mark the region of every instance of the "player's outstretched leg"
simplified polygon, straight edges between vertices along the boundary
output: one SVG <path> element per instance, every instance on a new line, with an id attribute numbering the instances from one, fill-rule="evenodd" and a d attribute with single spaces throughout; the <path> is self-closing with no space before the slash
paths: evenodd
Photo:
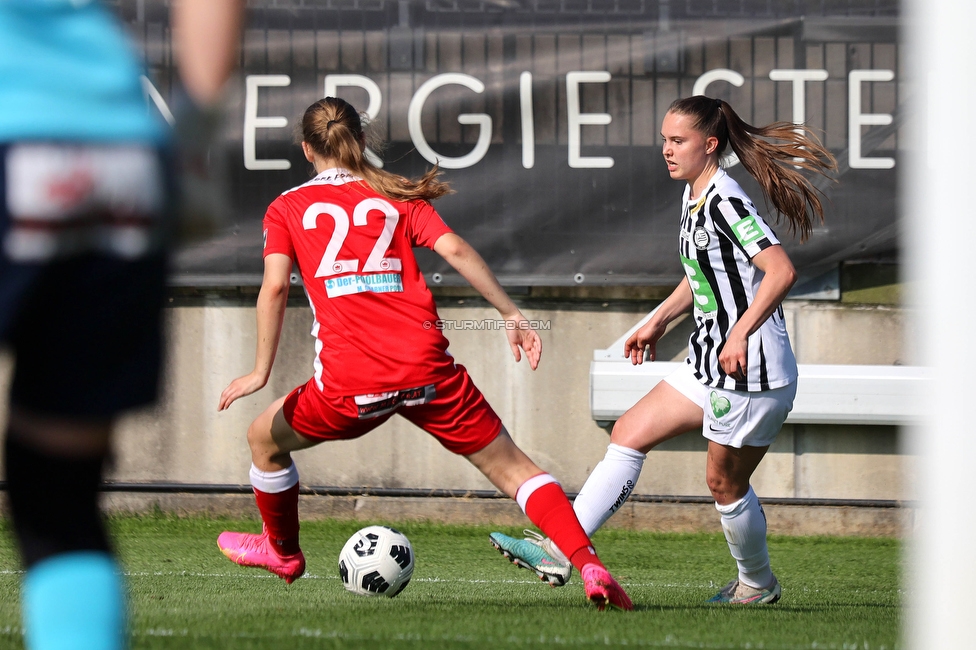
<path id="1" fill-rule="evenodd" d="M 595 603 L 605 605 L 612 600 L 624 609 L 633 608 L 628 598 L 610 597 L 611 583 L 615 586 L 614 593 L 623 592 L 606 571 L 579 522 L 568 499 L 557 481 L 538 467 L 516 446 L 504 427 L 488 445 L 466 457 L 506 494 L 514 498 L 528 518 L 563 551 L 570 564 L 582 572 L 583 568 L 595 566 L 603 571 L 591 572 Z M 504 554 L 518 566 L 530 568 L 553 586 L 565 582 L 566 570 L 558 568 L 558 562 L 538 545 L 499 534 L 492 534 L 491 542 Z"/>
<path id="2" fill-rule="evenodd" d="M 566 549 L 565 556 L 571 565 L 580 570 L 586 590 L 587 598 L 602 610 L 608 605 L 624 609 L 632 609 L 633 605 L 623 590 L 610 575 L 599 559 L 588 538 L 580 525 L 566 496 L 561 487 L 550 474 L 542 473 L 528 479 L 517 490 L 516 499 L 529 519 L 547 534 L 559 548 Z M 545 551 L 540 540 L 519 540 L 494 532 L 491 536 L 492 543 L 516 565 L 532 569 L 552 586 L 565 583 L 569 569 L 557 559 Z"/>
<path id="3" fill-rule="evenodd" d="M 638 451 L 611 444 L 603 461 L 599 463 L 585 483 L 573 506 L 576 516 L 587 535 L 591 535 L 627 500 L 640 474 L 645 455 Z M 561 586 L 568 582 L 573 566 L 554 541 L 526 529 L 524 539 L 518 539 L 499 533 L 491 533 L 490 539 L 495 548 L 517 565 L 533 569 L 552 586 Z"/>
<path id="4" fill-rule="evenodd" d="M 533 570 L 545 581 L 554 587 L 566 584 L 573 566 L 552 541 L 526 528 L 524 539 L 518 539 L 496 532 L 490 534 L 490 541 L 503 555 L 518 566 Z M 581 573 L 587 598 L 602 611 L 608 606 L 628 611 L 633 608 L 632 602 L 625 592 L 604 567 L 594 564 L 589 564 L 583 567 Z"/>
<path id="5" fill-rule="evenodd" d="M 262 568 L 282 578 L 290 584 L 305 572 L 305 559 L 299 545 L 298 497 L 299 493 L 297 467 L 293 464 L 286 469 L 272 472 L 263 472 L 252 465 L 250 476 L 258 507 L 264 523 L 263 532 L 259 534 L 225 531 L 219 535 L 217 542 L 222 553 L 232 561 L 242 566 Z"/>

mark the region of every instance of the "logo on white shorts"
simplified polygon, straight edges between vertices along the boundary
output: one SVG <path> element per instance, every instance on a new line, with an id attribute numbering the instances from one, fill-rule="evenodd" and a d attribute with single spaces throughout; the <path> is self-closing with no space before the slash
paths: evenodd
<path id="1" fill-rule="evenodd" d="M 713 390 L 708 395 L 710 412 L 708 418 L 709 424 L 709 430 L 713 432 L 728 432 L 732 429 L 734 422 L 722 421 L 721 418 L 728 415 L 731 411 L 732 407 L 731 403 L 728 397 L 724 396 Z"/>
<path id="2" fill-rule="evenodd" d="M 711 391 L 709 395 L 710 406 L 713 414 L 716 420 L 717 420 L 730 412 L 731 408 L 731 403 L 728 398 L 720 395 L 715 391 Z"/>

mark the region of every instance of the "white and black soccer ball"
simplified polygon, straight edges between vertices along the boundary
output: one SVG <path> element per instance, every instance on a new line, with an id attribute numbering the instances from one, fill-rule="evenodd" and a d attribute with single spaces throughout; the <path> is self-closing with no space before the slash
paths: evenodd
<path id="1" fill-rule="evenodd" d="M 340 577 L 345 588 L 356 595 L 395 597 L 405 589 L 411 578 L 414 568 L 414 555 L 412 547 L 406 536 L 392 528 L 378 525 L 365 527 L 352 535 L 346 543 L 340 553 L 338 565 Z"/>

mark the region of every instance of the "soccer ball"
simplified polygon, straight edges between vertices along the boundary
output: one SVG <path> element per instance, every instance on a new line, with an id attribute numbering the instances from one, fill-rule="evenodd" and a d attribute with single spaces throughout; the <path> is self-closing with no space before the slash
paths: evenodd
<path id="1" fill-rule="evenodd" d="M 354 533 L 346 543 L 340 553 L 338 565 L 340 577 L 345 588 L 352 593 L 364 596 L 384 596 L 392 598 L 405 589 L 411 578 L 414 567 L 414 556 L 412 547 L 405 535 L 395 529 L 384 526 L 368 526 Z"/>

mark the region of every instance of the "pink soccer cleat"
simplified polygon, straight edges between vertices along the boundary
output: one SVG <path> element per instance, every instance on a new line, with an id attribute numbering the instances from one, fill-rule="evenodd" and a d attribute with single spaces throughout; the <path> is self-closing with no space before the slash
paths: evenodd
<path id="1" fill-rule="evenodd" d="M 223 554 L 232 561 L 241 566 L 262 568 L 284 579 L 289 585 L 304 574 L 306 565 L 304 556 L 301 551 L 293 555 L 287 556 L 280 556 L 271 545 L 267 533 L 257 534 L 225 531 L 218 536 L 217 544 Z"/>
<path id="2" fill-rule="evenodd" d="M 594 564 L 588 564 L 583 567 L 581 574 L 587 598 L 602 612 L 608 605 L 623 610 L 633 610 L 632 602 L 626 593 L 605 568 Z"/>

